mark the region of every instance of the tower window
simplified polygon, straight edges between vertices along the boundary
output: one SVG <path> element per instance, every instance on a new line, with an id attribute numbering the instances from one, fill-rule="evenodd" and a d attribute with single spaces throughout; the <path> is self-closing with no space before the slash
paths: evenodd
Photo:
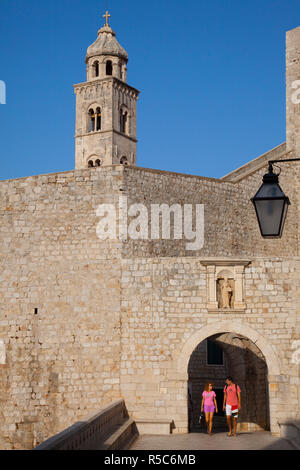
<path id="1" fill-rule="evenodd" d="M 101 121 L 102 116 L 101 113 L 101 109 L 99 108 L 97 108 L 96 113 L 96 131 L 101 130 L 101 126 L 102 122 Z"/>
<path id="2" fill-rule="evenodd" d="M 111 62 L 110 60 L 106 62 L 106 75 L 112 75 L 113 68 L 112 65 L 112 60 Z"/>
<path id="3" fill-rule="evenodd" d="M 97 60 L 96 63 L 95 61 L 93 65 L 94 71 L 94 77 L 98 77 L 99 75 L 99 63 Z"/>
<path id="4" fill-rule="evenodd" d="M 89 115 L 90 123 L 89 130 L 90 132 L 94 132 L 95 130 L 95 114 L 93 109 L 90 109 L 89 111 Z"/>
<path id="5" fill-rule="evenodd" d="M 96 168 L 101 166 L 101 163 L 102 159 L 97 155 L 91 155 L 87 160 L 87 164 L 88 168 Z"/>
<path id="6" fill-rule="evenodd" d="M 124 165 L 128 165 L 128 160 L 126 156 L 123 156 L 120 160 L 120 164 Z"/>
<path id="7" fill-rule="evenodd" d="M 126 110 L 122 109 L 121 108 L 120 117 L 120 131 L 123 133 L 128 133 L 128 112 Z"/>

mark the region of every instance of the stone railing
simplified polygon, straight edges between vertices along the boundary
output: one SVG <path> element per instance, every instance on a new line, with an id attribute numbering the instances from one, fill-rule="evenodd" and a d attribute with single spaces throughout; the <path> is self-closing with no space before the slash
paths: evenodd
<path id="1" fill-rule="evenodd" d="M 98 450 L 111 449 L 118 450 L 128 449 L 131 444 L 137 438 L 138 434 L 135 422 L 129 418 L 127 410 L 124 401 L 121 399 L 100 410 L 98 413 L 91 415 L 84 420 L 75 424 L 36 447 L 34 450 Z"/>

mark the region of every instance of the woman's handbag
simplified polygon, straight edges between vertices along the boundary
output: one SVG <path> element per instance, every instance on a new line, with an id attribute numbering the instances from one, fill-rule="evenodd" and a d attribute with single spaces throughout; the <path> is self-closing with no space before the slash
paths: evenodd
<path id="1" fill-rule="evenodd" d="M 205 413 L 201 412 L 199 418 L 199 424 L 203 424 L 204 420 L 204 414 Z"/>

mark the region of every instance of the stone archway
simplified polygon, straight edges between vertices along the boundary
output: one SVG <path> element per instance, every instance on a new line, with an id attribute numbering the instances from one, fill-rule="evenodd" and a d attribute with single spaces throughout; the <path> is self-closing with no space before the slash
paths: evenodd
<path id="1" fill-rule="evenodd" d="M 273 347 L 263 336 L 246 323 L 242 323 L 238 321 L 225 320 L 215 323 L 211 323 L 205 326 L 196 332 L 188 339 L 184 343 L 178 356 L 176 363 L 176 372 L 178 377 L 187 384 L 188 378 L 188 366 L 192 353 L 199 344 L 208 338 L 225 333 L 240 335 L 246 340 L 250 340 L 261 353 L 266 363 L 268 372 L 267 377 L 268 384 L 269 402 L 270 429 L 274 435 L 279 435 L 279 428 L 276 417 L 277 405 L 275 400 L 276 396 L 274 392 L 278 386 L 278 377 L 280 374 L 280 360 Z"/>
<path id="2" fill-rule="evenodd" d="M 219 333 L 205 340 L 197 346 L 191 356 L 188 369 L 189 409 L 189 424 L 190 432 L 203 432 L 203 427 L 199 423 L 199 417 L 201 408 L 202 394 L 206 383 L 211 382 L 217 395 L 218 415 L 215 415 L 214 426 L 215 430 L 224 431 L 228 428 L 223 410 L 223 401 L 224 395 L 223 390 L 227 376 L 232 376 L 235 382 L 242 390 L 242 407 L 239 415 L 238 426 L 238 431 L 270 431 L 269 411 L 268 376 L 267 364 L 261 350 L 249 339 L 235 333 Z"/>
<path id="3" fill-rule="evenodd" d="M 275 352 L 273 348 L 265 338 L 259 333 L 247 324 L 236 321 L 226 320 L 208 324 L 196 332 L 189 338 L 185 342 L 182 348 L 177 361 L 177 370 L 179 374 L 184 372 L 185 378 L 187 375 L 187 368 L 190 357 L 197 345 L 206 339 L 218 333 L 229 332 L 238 334 L 249 339 L 260 349 L 266 360 L 268 367 L 268 372 L 269 376 L 276 376 L 280 374 L 280 363 L 278 355 Z"/>

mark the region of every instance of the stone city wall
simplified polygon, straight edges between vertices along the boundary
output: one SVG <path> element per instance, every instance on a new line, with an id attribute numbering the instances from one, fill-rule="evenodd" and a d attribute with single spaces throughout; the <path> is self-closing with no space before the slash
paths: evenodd
<path id="1" fill-rule="evenodd" d="M 199 343 L 193 343 L 193 336 L 212 323 L 221 325 L 231 319 L 244 327 L 243 334 L 246 338 L 249 324 L 251 340 L 258 331 L 267 345 L 267 366 L 273 351 L 280 367 L 280 374 L 274 365 L 270 370 L 271 424 L 276 427 L 276 419 L 292 415 L 299 402 L 299 376 L 297 366 L 291 364 L 292 342 L 299 337 L 299 322 L 297 323 L 299 268 L 296 256 L 297 234 L 296 205 L 291 205 L 283 240 L 261 241 L 248 195 L 239 185 L 210 179 L 118 166 L 4 181 L 0 182 L 1 204 L 1 239 L 0 251 L 2 259 L 0 293 L 1 297 L 0 338 L 6 347 L 2 350 L 0 407 L 2 447 L 30 448 L 123 395 L 133 418 L 163 417 L 174 420 L 177 432 L 187 432 L 187 382 L 188 358 Z M 96 233 L 98 204 L 118 204 L 120 195 L 127 195 L 129 202 L 199 203 L 205 205 L 205 243 L 201 252 L 185 252 L 185 240 L 139 241 L 99 240 Z M 202 257 L 246 257 L 251 261 L 244 274 L 246 311 L 242 312 L 207 312 L 207 267 L 200 263 Z M 283 396 L 288 392 L 294 398 L 283 404 Z M 258 187 L 260 182 L 253 176 L 253 186 Z M 218 333 L 213 328 L 208 336 Z"/>

